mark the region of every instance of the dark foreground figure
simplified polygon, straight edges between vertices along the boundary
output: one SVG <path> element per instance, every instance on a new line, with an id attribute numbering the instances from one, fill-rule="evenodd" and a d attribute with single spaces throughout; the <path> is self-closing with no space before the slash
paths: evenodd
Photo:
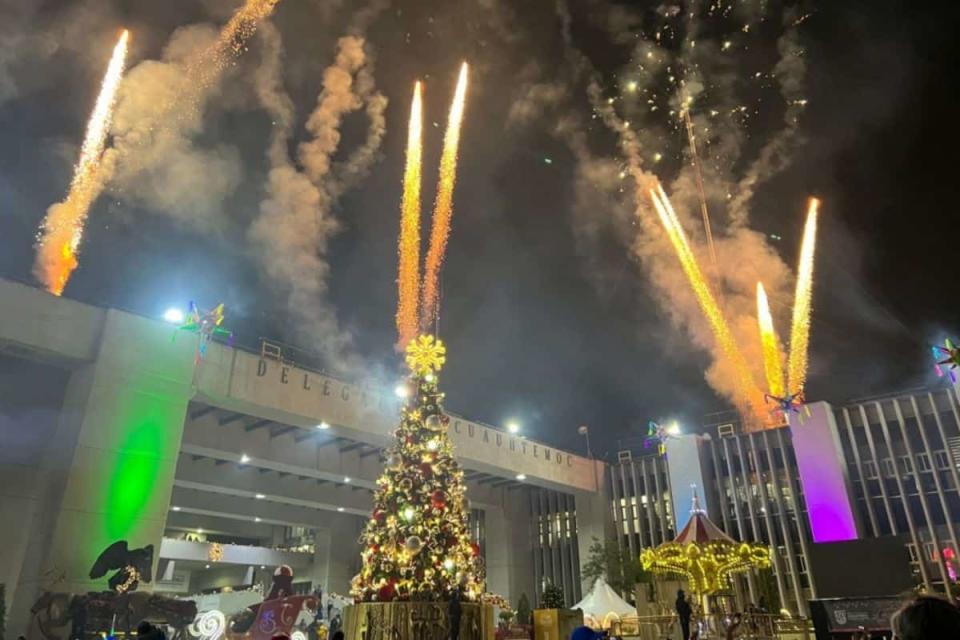
<path id="1" fill-rule="evenodd" d="M 921 596 L 905 604 L 891 619 L 891 626 L 896 640 L 949 640 L 960 639 L 960 608 L 940 598 L 927 596 Z"/>

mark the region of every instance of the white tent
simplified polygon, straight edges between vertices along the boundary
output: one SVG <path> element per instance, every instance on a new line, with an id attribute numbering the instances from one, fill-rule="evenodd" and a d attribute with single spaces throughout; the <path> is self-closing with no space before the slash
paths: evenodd
<path id="1" fill-rule="evenodd" d="M 572 608 L 582 610 L 586 619 L 590 619 L 594 623 L 592 626 L 608 628 L 613 621 L 621 619 L 625 617 L 637 615 L 636 608 L 625 601 L 609 586 L 603 578 L 598 578 L 590 592 Z"/>

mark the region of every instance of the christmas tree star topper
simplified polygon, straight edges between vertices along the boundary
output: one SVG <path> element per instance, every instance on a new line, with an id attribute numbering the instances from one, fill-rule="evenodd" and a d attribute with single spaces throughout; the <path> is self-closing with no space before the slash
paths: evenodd
<path id="1" fill-rule="evenodd" d="M 431 335 L 422 335 L 409 342 L 406 348 L 406 362 L 411 371 L 416 375 L 421 377 L 438 372 L 444 364 L 446 359 L 446 349 L 442 341 Z"/>

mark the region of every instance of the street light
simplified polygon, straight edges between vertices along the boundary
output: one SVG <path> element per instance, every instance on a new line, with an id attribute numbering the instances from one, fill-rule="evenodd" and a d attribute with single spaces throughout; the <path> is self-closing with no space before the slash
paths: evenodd
<path id="1" fill-rule="evenodd" d="M 510 434 L 515 435 L 520 432 L 520 425 L 515 421 L 512 420 L 507 423 L 507 429 Z"/>
<path id="2" fill-rule="evenodd" d="M 589 429 L 587 425 L 582 425 L 578 427 L 578 434 L 584 436 L 586 441 L 587 453 L 588 458 L 593 458 L 590 444 L 589 433 Z"/>
<path id="3" fill-rule="evenodd" d="M 589 427 L 586 425 L 582 425 L 578 427 L 578 434 L 584 436 L 586 441 L 587 455 L 591 465 L 596 489 L 599 494 L 600 491 L 600 482 L 597 473 L 596 465 L 594 461 L 589 438 Z"/>
<path id="4" fill-rule="evenodd" d="M 174 324 L 182 324 L 185 318 L 183 311 L 177 308 L 170 308 L 165 311 L 163 315 L 163 319 L 167 322 Z"/>

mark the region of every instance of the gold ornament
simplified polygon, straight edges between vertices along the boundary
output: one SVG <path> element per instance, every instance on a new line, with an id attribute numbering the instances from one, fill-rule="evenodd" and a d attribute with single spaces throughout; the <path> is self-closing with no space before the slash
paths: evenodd
<path id="1" fill-rule="evenodd" d="M 442 341 L 431 335 L 420 335 L 406 346 L 406 362 L 411 371 L 416 375 L 423 376 L 439 371 L 445 362 L 446 349 Z"/>

